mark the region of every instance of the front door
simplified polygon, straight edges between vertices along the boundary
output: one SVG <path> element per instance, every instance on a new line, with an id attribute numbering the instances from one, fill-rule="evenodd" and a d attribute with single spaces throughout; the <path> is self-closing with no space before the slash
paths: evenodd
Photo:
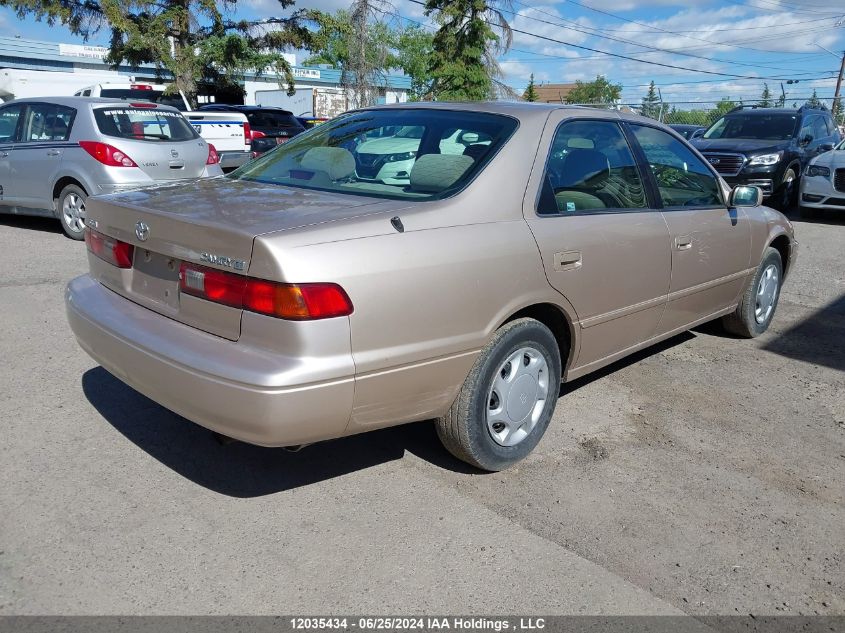
<path id="1" fill-rule="evenodd" d="M 660 212 L 651 207 L 642 175 L 619 123 L 615 121 L 575 118 L 561 123 L 554 132 L 547 151 L 549 159 L 538 164 L 543 173 L 541 182 L 532 175 L 533 191 L 539 190 L 538 200 L 526 199 L 525 216 L 538 244 L 548 280 L 566 298 L 576 311 L 581 332 L 581 346 L 569 375 L 580 374 L 602 365 L 653 336 L 666 304 L 670 278 L 671 256 L 667 226 Z"/>
<path id="2" fill-rule="evenodd" d="M 716 175 L 687 145 L 665 131 L 651 126 L 631 124 L 630 127 L 650 166 L 663 209 L 663 213 L 671 238 L 672 268 L 668 307 L 659 324 L 659 334 L 683 328 L 698 320 L 713 314 L 735 303 L 744 283 L 749 264 L 751 238 L 749 221 L 741 208 L 728 208 Z"/>

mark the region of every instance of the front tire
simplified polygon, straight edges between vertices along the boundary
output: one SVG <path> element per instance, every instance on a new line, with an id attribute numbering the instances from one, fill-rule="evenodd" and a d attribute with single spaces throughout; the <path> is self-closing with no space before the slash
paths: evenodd
<path id="1" fill-rule="evenodd" d="M 535 319 L 523 318 L 508 323 L 501 327 L 481 352 L 453 404 L 445 416 L 437 420 L 437 432 L 444 446 L 456 457 L 482 470 L 499 471 L 509 467 L 526 457 L 536 446 L 544 434 L 553 414 L 558 397 L 561 374 L 561 357 L 556 339 L 547 327 Z"/>
<path id="2" fill-rule="evenodd" d="M 746 338 L 752 338 L 758 336 L 767 330 L 774 316 L 780 294 L 783 274 L 783 267 L 780 254 L 774 247 L 768 247 L 765 251 L 760 265 L 743 295 L 735 312 L 722 318 L 723 327 L 730 333 Z"/>
<path id="3" fill-rule="evenodd" d="M 84 237 L 85 219 L 85 202 L 87 198 L 87 194 L 80 186 L 73 184 L 69 184 L 63 188 L 59 196 L 57 206 L 58 216 L 65 234 L 69 237 L 76 240 L 82 240 Z"/>
<path id="4" fill-rule="evenodd" d="M 773 196 L 773 203 L 776 208 L 783 212 L 787 212 L 793 205 L 797 199 L 798 183 L 794 170 L 790 168 L 785 174 L 782 184 L 775 192 Z"/>

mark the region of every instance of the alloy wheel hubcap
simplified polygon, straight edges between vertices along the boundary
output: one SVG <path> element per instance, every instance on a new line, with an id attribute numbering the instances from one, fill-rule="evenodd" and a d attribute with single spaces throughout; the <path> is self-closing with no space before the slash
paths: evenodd
<path id="1" fill-rule="evenodd" d="M 762 324 L 770 317 L 775 305 L 779 288 L 779 277 L 777 267 L 771 263 L 763 272 L 759 282 L 756 295 L 755 310 L 755 318 L 758 324 Z"/>
<path id="2" fill-rule="evenodd" d="M 63 202 L 62 209 L 63 216 L 66 226 L 73 231 L 78 233 L 84 231 L 85 211 L 85 206 L 83 198 L 75 193 L 70 193 L 65 198 Z"/>
<path id="3" fill-rule="evenodd" d="M 549 394 L 549 375 L 548 366 L 544 356 L 537 350 L 531 347 L 523 347 L 512 353 L 500 366 L 495 376 L 487 397 L 486 425 L 494 441 L 501 446 L 512 447 L 525 440 L 540 420 Z"/>

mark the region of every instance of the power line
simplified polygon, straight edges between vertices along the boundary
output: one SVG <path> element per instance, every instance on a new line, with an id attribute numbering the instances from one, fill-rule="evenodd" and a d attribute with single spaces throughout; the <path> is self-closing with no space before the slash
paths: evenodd
<path id="1" fill-rule="evenodd" d="M 593 32 L 558 22 L 554 22 L 504 9 L 499 9 L 505 13 L 509 13 L 515 16 L 550 25 L 569 29 L 584 34 L 612 41 L 640 47 L 656 52 L 660 52 L 694 58 L 717 63 L 730 64 L 755 68 L 768 68 L 772 70 L 782 70 L 789 71 L 793 69 L 780 68 L 764 63 L 753 63 L 713 58 L 686 52 L 641 44 L 630 40 L 612 37 Z M 535 9 L 517 0 L 513 0 L 515 4 Z M 578 24 L 562 18 L 557 18 L 572 24 Z"/>

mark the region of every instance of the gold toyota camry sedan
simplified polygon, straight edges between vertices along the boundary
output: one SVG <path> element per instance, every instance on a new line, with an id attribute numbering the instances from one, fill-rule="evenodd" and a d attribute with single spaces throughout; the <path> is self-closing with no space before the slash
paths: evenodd
<path id="1" fill-rule="evenodd" d="M 269 446 L 300 445 L 419 420 L 434 419 L 445 447 L 459 458 L 484 470 L 501 470 L 524 458 L 540 441 L 552 417 L 561 384 L 704 322 L 720 318 L 729 333 L 752 337 L 766 331 L 774 315 L 782 282 L 795 263 L 797 246 L 789 220 L 761 204 L 757 188 L 728 186 L 701 156 L 668 127 L 642 117 L 586 108 L 516 103 L 462 104 L 438 103 L 380 107 L 354 111 L 315 128 L 224 177 L 88 199 L 86 236 L 90 272 L 69 282 L 66 293 L 67 318 L 81 346 L 106 369 L 143 394 L 202 426 L 246 442 Z"/>

